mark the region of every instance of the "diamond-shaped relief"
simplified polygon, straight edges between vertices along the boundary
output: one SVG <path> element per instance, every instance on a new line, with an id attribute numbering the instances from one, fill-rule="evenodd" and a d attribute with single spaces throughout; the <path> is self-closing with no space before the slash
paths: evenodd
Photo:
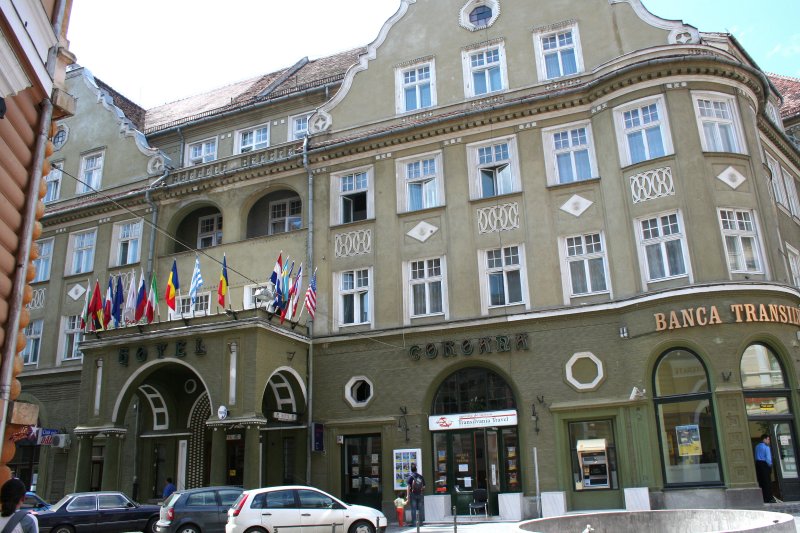
<path id="1" fill-rule="evenodd" d="M 72 299 L 76 301 L 82 296 L 83 296 L 87 289 L 80 284 L 76 284 L 67 293 Z"/>
<path id="2" fill-rule="evenodd" d="M 579 218 L 593 203 L 593 202 L 580 196 L 575 194 L 560 207 L 560 209 Z"/>
<path id="3" fill-rule="evenodd" d="M 438 230 L 438 228 L 422 220 L 409 231 L 407 233 L 408 236 L 413 238 L 421 242 L 425 242 L 429 238 Z"/>
<path id="4" fill-rule="evenodd" d="M 739 172 L 731 166 L 729 166 L 721 173 L 716 177 L 734 189 L 737 189 L 740 185 L 746 181 L 746 177 Z"/>

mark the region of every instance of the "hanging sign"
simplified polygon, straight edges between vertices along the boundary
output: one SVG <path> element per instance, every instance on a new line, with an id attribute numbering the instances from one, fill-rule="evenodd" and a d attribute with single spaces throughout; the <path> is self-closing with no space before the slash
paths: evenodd
<path id="1" fill-rule="evenodd" d="M 474 413 L 467 413 L 448 415 L 437 415 L 429 416 L 429 430 L 433 431 L 466 429 L 473 428 L 504 426 L 514 426 L 518 423 L 516 410 Z"/>

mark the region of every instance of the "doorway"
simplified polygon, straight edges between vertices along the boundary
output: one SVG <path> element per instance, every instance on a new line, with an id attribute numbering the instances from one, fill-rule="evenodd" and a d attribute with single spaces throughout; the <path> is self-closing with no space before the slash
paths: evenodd
<path id="1" fill-rule="evenodd" d="M 793 421 L 764 419 L 756 420 L 751 419 L 748 423 L 752 450 L 761 440 L 761 435 L 766 434 L 770 436 L 770 444 L 773 462 L 772 475 L 772 494 L 780 500 L 791 501 L 800 500 L 800 479 L 798 479 L 796 441 Z"/>
<path id="2" fill-rule="evenodd" d="M 342 492 L 344 501 L 351 504 L 358 504 L 380 509 L 382 504 L 382 469 L 381 434 L 371 434 L 369 435 L 345 436 L 344 441 L 342 462 L 343 468 L 342 478 L 344 486 Z"/>
<path id="3" fill-rule="evenodd" d="M 242 432 L 235 432 L 226 434 L 226 484 L 230 486 L 243 486 L 244 463 L 244 440 Z"/>

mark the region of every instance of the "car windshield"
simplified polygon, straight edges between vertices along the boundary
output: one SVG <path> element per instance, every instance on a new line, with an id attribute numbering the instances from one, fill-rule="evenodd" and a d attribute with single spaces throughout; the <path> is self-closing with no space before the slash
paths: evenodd
<path id="1" fill-rule="evenodd" d="M 52 508 L 53 510 L 57 510 L 64 506 L 67 502 L 69 502 L 72 497 L 73 496 L 68 494 L 63 497 L 57 502 L 53 504 Z"/>

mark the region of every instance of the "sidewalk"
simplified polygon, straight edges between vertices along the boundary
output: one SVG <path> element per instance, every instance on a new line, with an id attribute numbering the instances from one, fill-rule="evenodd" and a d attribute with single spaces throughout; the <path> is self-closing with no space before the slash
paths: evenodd
<path id="1" fill-rule="evenodd" d="M 457 532 L 478 533 L 509 533 L 517 531 L 517 522 L 506 522 L 491 521 L 478 523 L 457 523 Z M 453 532 L 454 528 L 453 523 L 437 523 L 433 524 L 425 524 L 420 527 L 420 533 L 444 533 Z M 401 527 L 394 523 L 390 523 L 386 530 L 386 533 L 416 533 L 417 529 L 408 525 Z"/>

